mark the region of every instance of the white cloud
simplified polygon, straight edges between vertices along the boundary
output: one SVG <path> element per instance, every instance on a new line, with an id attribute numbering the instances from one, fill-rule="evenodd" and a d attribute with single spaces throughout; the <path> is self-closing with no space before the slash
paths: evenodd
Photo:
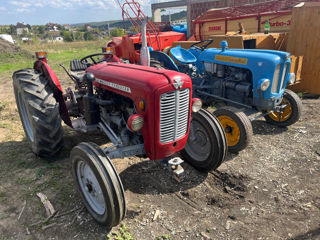
<path id="1" fill-rule="evenodd" d="M 14 6 L 16 6 L 20 8 L 16 9 L 18 12 L 18 9 L 30 9 L 30 10 L 35 7 L 41 8 L 42 7 L 50 7 L 60 9 L 71 9 L 78 6 L 87 6 L 91 8 L 108 9 L 113 8 L 111 7 L 116 7 L 117 5 L 114 0 L 53 0 L 46 2 L 42 0 L 9 0 L 8 3 Z"/>
<path id="2" fill-rule="evenodd" d="M 0 11 L 6 11 L 6 8 L 1 6 L 0 7 Z"/>
<path id="3" fill-rule="evenodd" d="M 17 7 L 16 12 L 23 13 L 28 12 L 31 10 L 27 8 L 18 8 Z"/>

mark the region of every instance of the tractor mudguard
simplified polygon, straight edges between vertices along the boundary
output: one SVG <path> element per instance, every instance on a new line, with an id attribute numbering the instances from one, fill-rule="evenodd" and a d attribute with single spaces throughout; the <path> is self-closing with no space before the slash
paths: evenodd
<path id="1" fill-rule="evenodd" d="M 63 95 L 63 91 L 61 87 L 61 85 L 56 75 L 49 65 L 43 61 L 39 60 L 37 60 L 34 64 L 34 69 L 44 74 L 45 78 L 48 80 L 50 88 L 52 89 L 54 93 L 54 97 L 59 104 L 59 110 L 61 118 L 65 123 L 66 124 L 72 128 L 72 124 L 68 111 Z"/>
<path id="2" fill-rule="evenodd" d="M 178 67 L 172 59 L 166 54 L 162 52 L 158 51 L 150 51 L 150 59 L 154 59 L 164 64 L 164 67 L 167 69 L 179 72 L 179 68 Z"/>

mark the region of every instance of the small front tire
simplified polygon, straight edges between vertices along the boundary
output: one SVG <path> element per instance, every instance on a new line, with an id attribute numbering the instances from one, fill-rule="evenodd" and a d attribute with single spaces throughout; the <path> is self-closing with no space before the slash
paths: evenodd
<path id="1" fill-rule="evenodd" d="M 217 117 L 221 124 L 226 134 L 228 144 L 228 148 L 230 152 L 236 153 L 246 148 L 250 142 L 253 134 L 252 125 L 246 114 L 233 107 L 228 106 L 222 107 L 212 113 Z"/>
<path id="2" fill-rule="evenodd" d="M 227 152 L 227 144 L 225 135 L 223 129 L 218 120 L 207 111 L 203 109 L 196 113 L 192 113 L 192 117 L 191 122 L 188 140 L 184 148 L 181 152 L 183 158 L 194 167 L 199 170 L 206 172 L 217 169 L 221 164 L 224 160 Z"/>
<path id="3" fill-rule="evenodd" d="M 282 105 L 286 105 L 286 107 L 281 112 L 277 112 L 275 111 L 265 116 L 264 116 L 267 122 L 274 125 L 281 127 L 286 127 L 293 124 L 298 121 L 301 115 L 302 109 L 302 103 L 298 95 L 296 94 L 292 91 L 288 89 L 285 89 L 285 90 L 281 104 Z"/>
<path id="4" fill-rule="evenodd" d="M 84 142 L 73 148 L 71 152 L 72 168 L 74 176 L 84 204 L 88 211 L 94 219 L 96 221 L 100 224 L 106 226 L 109 230 L 120 223 L 125 218 L 126 207 L 123 187 L 119 176 L 110 160 L 100 147 L 93 143 L 84 143 Z"/>

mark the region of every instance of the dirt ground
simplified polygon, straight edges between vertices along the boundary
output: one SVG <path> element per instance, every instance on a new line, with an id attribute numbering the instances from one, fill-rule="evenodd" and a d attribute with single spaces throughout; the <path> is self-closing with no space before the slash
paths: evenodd
<path id="1" fill-rule="evenodd" d="M 123 222 L 125 226 L 114 228 L 108 238 L 123 239 L 155 239 L 289 239 L 293 240 L 310 239 L 320 239 L 320 99 L 303 99 L 303 114 L 299 122 L 287 128 L 279 128 L 268 124 L 263 120 L 253 121 L 254 137 L 249 147 L 238 154 L 228 154 L 226 161 L 217 170 L 206 174 L 200 173 L 184 162 L 186 174 L 185 179 L 182 183 L 175 182 L 168 171 L 158 163 L 135 157 L 124 159 L 115 159 L 114 163 L 123 182 L 127 204 L 127 215 Z M 65 127 L 65 148 L 53 159 L 40 159 L 33 154 L 28 146 L 15 105 L 10 76 L 0 76 L 0 239 L 107 239 L 108 231 L 94 222 L 83 206 L 71 173 L 71 164 L 68 160 L 70 149 L 82 141 L 92 141 L 102 144 L 106 141 L 100 134 L 79 134 Z M 58 212 L 55 218 L 46 221 L 46 210 L 36 194 L 40 192 L 45 194 Z M 154 214 L 160 211 L 159 217 L 153 222 Z"/>

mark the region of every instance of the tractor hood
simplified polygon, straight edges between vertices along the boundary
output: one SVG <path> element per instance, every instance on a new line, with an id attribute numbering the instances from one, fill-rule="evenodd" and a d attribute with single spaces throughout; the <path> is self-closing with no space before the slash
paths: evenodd
<path id="1" fill-rule="evenodd" d="M 289 53 L 285 52 L 270 50 L 258 50 L 244 49 L 246 50 L 238 49 L 225 49 L 225 50 L 213 48 L 212 49 L 208 49 L 198 55 L 198 59 L 202 62 L 211 62 L 213 61 L 222 64 L 228 63 L 228 65 L 245 68 L 253 68 L 260 67 L 267 68 L 271 67 L 273 68 L 277 65 L 289 59 L 290 55 Z"/>
<path id="2" fill-rule="evenodd" d="M 175 79 L 191 84 L 191 79 L 185 74 L 163 69 L 158 69 L 151 67 L 141 66 L 132 64 L 114 63 L 100 63 L 102 64 L 95 65 L 87 69 L 87 72 L 92 72 L 95 76 L 96 80 L 94 83 L 95 86 L 101 87 L 125 96 L 132 98 L 138 97 L 144 95 L 147 91 L 147 93 L 152 94 L 155 90 L 168 85 L 168 84 L 173 85 Z M 174 90 L 173 86 L 171 90 Z"/>

